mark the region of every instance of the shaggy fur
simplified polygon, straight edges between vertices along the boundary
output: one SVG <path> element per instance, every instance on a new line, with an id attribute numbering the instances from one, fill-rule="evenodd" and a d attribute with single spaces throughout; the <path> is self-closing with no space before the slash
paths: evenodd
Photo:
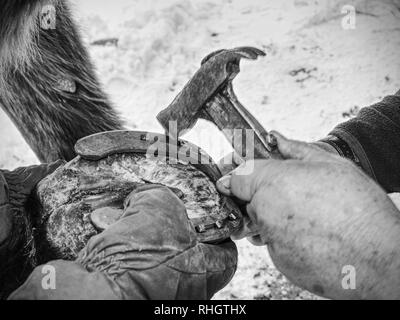
<path id="1" fill-rule="evenodd" d="M 0 0 L 0 105 L 13 121 L 41 162 L 49 162 L 58 159 L 71 160 L 75 155 L 73 147 L 76 141 L 80 138 L 94 133 L 111 130 L 122 129 L 123 124 L 102 90 L 96 78 L 86 50 L 82 43 L 66 2 L 59 0 Z M 45 5 L 53 5 L 56 10 L 56 29 L 41 29 L 39 18 Z"/>
<path id="2" fill-rule="evenodd" d="M 14 209 L 9 213 L 13 215 L 13 229 L 5 248 L 0 251 L 0 299 L 5 299 L 25 281 L 29 275 L 37 265 L 36 252 L 36 247 L 34 237 L 34 229 L 32 225 L 32 219 L 29 214 L 26 213 L 27 211 L 23 209 Z"/>

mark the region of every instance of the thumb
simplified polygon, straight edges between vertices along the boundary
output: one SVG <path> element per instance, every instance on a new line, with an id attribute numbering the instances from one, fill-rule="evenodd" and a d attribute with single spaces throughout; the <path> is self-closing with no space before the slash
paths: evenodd
<path id="1" fill-rule="evenodd" d="M 234 152 L 228 154 L 218 161 L 217 165 L 223 175 L 225 175 L 232 171 L 245 161 L 234 151 Z"/>
<path id="2" fill-rule="evenodd" d="M 250 202 L 259 185 L 260 182 L 266 174 L 273 176 L 279 169 L 279 161 L 273 160 L 248 160 L 228 175 L 217 181 L 217 189 L 223 194 L 227 196 L 233 196 L 242 201 L 246 202 Z"/>
<path id="3" fill-rule="evenodd" d="M 273 131 L 269 134 L 276 138 L 278 149 L 284 159 L 302 160 L 309 161 L 323 160 L 327 160 L 327 153 L 316 147 L 310 144 L 305 142 L 287 139 L 287 138 L 278 132 Z"/>

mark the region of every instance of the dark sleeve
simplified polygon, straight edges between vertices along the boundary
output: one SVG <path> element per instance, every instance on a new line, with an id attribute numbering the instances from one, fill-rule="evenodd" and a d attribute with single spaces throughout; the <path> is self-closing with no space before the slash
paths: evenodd
<path id="1" fill-rule="evenodd" d="M 0 257 L 2 257 L 2 252 L 6 244 L 6 240 L 7 240 L 11 232 L 11 228 L 12 226 L 9 204 L 8 191 L 8 187 L 5 179 L 0 169 Z M 1 289 L 0 291 L 0 297 L 1 295 Z"/>
<path id="2" fill-rule="evenodd" d="M 400 90 L 396 95 L 388 96 L 382 101 L 369 107 L 363 108 L 360 112 L 357 117 L 339 125 L 330 133 L 331 137 L 348 145 L 354 155 L 354 159 L 362 168 L 366 172 L 373 178 L 388 192 L 400 192 Z"/>

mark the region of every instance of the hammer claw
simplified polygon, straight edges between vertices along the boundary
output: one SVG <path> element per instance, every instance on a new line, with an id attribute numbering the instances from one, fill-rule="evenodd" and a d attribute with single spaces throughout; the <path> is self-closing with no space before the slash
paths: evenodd
<path id="1" fill-rule="evenodd" d="M 255 158 L 269 158 L 272 151 L 266 140 L 268 133 L 257 120 L 238 100 L 234 93 L 231 82 L 240 71 L 240 62 L 242 58 L 253 60 L 266 55 L 262 50 L 250 47 L 240 47 L 230 50 L 220 50 L 212 53 L 203 59 L 201 67 L 167 109 L 160 112 L 157 117 L 159 121 L 172 137 L 180 136 L 193 127 L 199 118 L 207 119 L 215 124 L 225 135 L 239 154 L 243 154 L 243 147 L 245 147 L 246 155 L 252 153 Z M 247 146 L 237 145 L 234 140 L 237 133 L 245 133 L 249 131 L 254 132 L 254 142 Z M 173 129 L 178 132 L 171 132 L 170 127 L 171 121 L 175 121 L 176 125 Z"/>
<path id="2" fill-rule="evenodd" d="M 231 59 L 237 59 L 244 58 L 252 60 L 256 60 L 259 56 L 266 56 L 265 52 L 259 49 L 252 47 L 240 47 L 229 50 L 224 49 L 213 52 L 205 57 L 202 61 L 201 64 L 202 65 L 208 62 L 210 59 L 223 53 L 232 55 Z"/>
<path id="3" fill-rule="evenodd" d="M 259 49 L 252 47 L 238 47 L 240 48 L 233 49 L 233 51 L 244 58 L 252 60 L 256 60 L 259 56 L 266 56 L 266 53 L 263 51 Z"/>

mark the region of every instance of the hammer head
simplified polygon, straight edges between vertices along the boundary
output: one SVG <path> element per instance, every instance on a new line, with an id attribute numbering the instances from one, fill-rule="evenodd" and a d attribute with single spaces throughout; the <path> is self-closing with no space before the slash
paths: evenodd
<path id="1" fill-rule="evenodd" d="M 159 113 L 157 117 L 158 120 L 167 132 L 174 137 L 179 137 L 192 128 L 201 116 L 201 112 L 205 108 L 207 103 L 218 93 L 224 90 L 236 76 L 240 71 L 240 60 L 243 58 L 255 60 L 260 56 L 265 56 L 264 52 L 258 49 L 250 47 L 242 47 L 230 50 L 222 50 L 212 53 L 203 59 L 201 67 L 183 89 L 180 93 L 167 108 Z M 170 127 L 170 121 L 175 122 L 176 126 Z"/>

